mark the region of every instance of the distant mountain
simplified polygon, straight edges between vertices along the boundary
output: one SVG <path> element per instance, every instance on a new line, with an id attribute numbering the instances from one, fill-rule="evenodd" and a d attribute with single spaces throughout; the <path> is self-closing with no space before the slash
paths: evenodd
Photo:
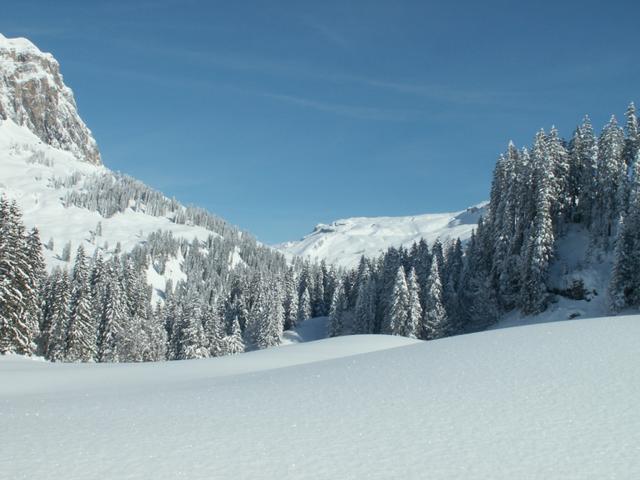
<path id="1" fill-rule="evenodd" d="M 423 238 L 431 245 L 437 238 L 443 242 L 449 239 L 459 238 L 464 241 L 469 238 L 473 229 L 477 227 L 478 218 L 486 213 L 486 203 L 482 203 L 459 212 L 393 217 L 357 217 L 337 220 L 330 224 L 320 224 L 309 234 L 300 240 L 279 244 L 274 247 L 287 255 L 307 257 L 313 260 L 322 260 L 345 267 L 354 267 L 362 255 L 366 257 L 376 257 L 390 247 L 409 246 Z"/>

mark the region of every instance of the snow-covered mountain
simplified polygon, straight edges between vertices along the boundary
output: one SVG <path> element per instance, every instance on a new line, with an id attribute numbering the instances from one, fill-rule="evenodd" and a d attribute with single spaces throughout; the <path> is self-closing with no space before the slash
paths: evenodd
<path id="1" fill-rule="evenodd" d="M 437 239 L 443 242 L 449 239 L 459 238 L 464 241 L 469 238 L 473 229 L 477 227 L 478 218 L 486 213 L 486 203 L 482 203 L 459 212 L 392 217 L 357 217 L 337 220 L 328 225 L 320 224 L 309 234 L 300 240 L 280 244 L 275 247 L 287 255 L 306 257 L 315 260 L 324 260 L 329 263 L 346 267 L 355 267 L 361 256 L 375 257 L 390 247 L 409 246 L 423 238 L 431 245 Z"/>
<path id="2" fill-rule="evenodd" d="M 8 39 L 0 33 L 0 119 L 10 119 L 18 125 L 25 126 L 46 144 L 58 149 L 71 152 L 77 159 L 96 165 L 101 165 L 101 159 L 96 142 L 77 112 L 76 104 L 71 89 L 64 84 L 59 65 L 51 54 L 42 52 L 28 40 L 23 38 Z"/>
<path id="3" fill-rule="evenodd" d="M 490 331 L 426 342 L 387 336 L 349 336 L 213 359 L 141 364 L 54 364 L 13 357 L 0 358 L 0 399 L 4 440 L 1 464 L 6 478 L 89 479 L 115 478 L 360 479 L 429 479 L 639 478 L 640 410 L 636 405 L 640 392 L 639 350 L 640 316 L 571 321 Z"/>
<path id="4" fill-rule="evenodd" d="M 75 250 L 82 245 L 89 256 L 98 250 L 107 257 L 114 252 L 131 252 L 135 247 L 146 243 L 150 234 L 161 231 L 179 240 L 191 241 L 196 238 L 203 242 L 210 236 L 227 239 L 227 246 L 232 243 L 228 259 L 229 269 L 244 263 L 242 246 L 251 248 L 258 245 L 254 239 L 223 220 L 200 209 L 188 208 L 131 178 L 111 171 L 103 165 L 96 143 L 77 111 L 72 91 L 63 83 L 58 63 L 51 54 L 43 53 L 29 41 L 23 38 L 9 39 L 0 35 L 0 162 L 0 194 L 18 202 L 27 227 L 37 227 L 46 246 L 44 253 L 48 268 L 71 267 Z M 160 272 L 150 265 L 147 278 L 156 293 L 161 293 L 168 278 L 174 282 L 185 279 L 180 251 L 176 257 L 170 258 Z M 65 258 L 64 251 L 70 244 L 71 258 Z M 245 254 L 253 256 L 255 251 Z"/>

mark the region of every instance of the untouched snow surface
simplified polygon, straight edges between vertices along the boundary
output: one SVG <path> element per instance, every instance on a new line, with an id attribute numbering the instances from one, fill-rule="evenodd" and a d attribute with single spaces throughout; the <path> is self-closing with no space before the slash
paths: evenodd
<path id="1" fill-rule="evenodd" d="M 358 217 L 338 220 L 328 225 L 323 224 L 317 225 L 312 233 L 297 241 L 280 244 L 275 247 L 287 255 L 307 257 L 314 260 L 325 260 L 329 263 L 346 267 L 353 267 L 357 265 L 361 256 L 376 257 L 390 247 L 409 246 L 423 238 L 431 245 L 437 238 L 444 242 L 449 239 L 459 238 L 464 241 L 470 237 L 472 230 L 476 228 L 479 217 L 485 213 L 486 202 L 459 212 L 398 217 Z"/>
<path id="2" fill-rule="evenodd" d="M 225 478 L 252 479 L 417 479 L 640 478 L 640 384 L 639 315 L 570 321 L 490 331 L 429 342 L 414 342 L 395 337 L 375 336 L 342 337 L 218 359 L 150 364 L 51 364 L 12 357 L 0 358 L 0 421 L 4 432 L 0 468 L 6 478 L 89 479 L 202 479 Z"/>

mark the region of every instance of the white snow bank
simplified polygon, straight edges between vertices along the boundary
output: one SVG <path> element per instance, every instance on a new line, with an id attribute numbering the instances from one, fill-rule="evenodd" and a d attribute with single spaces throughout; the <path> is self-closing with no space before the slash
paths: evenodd
<path id="1" fill-rule="evenodd" d="M 419 479 L 640 478 L 640 376 L 639 361 L 640 316 L 562 322 L 491 331 L 310 363 L 271 369 L 279 356 L 303 356 L 306 349 L 353 348 L 370 337 L 346 337 L 274 349 L 222 359 L 142 365 L 55 365 L 15 360 L 0 361 L 0 423 L 4 432 L 0 468 L 6 478 L 89 479 L 213 479 Z"/>

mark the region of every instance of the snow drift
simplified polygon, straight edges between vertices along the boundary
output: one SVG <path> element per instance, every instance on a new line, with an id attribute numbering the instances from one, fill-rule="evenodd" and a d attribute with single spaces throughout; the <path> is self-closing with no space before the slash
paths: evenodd
<path id="1" fill-rule="evenodd" d="M 295 479 L 430 478 L 637 478 L 640 473 L 640 409 L 636 408 L 640 389 L 639 353 L 640 316 L 579 320 L 504 329 L 413 344 L 394 337 L 346 337 L 271 349 L 230 358 L 150 364 L 62 365 L 12 358 L 0 358 L 0 413 L 4 436 L 0 468 L 8 478 L 88 479 L 197 478 Z M 374 352 L 360 353 L 369 342 L 378 342 Z M 340 351 L 339 355 L 322 358 L 318 351 Z"/>

